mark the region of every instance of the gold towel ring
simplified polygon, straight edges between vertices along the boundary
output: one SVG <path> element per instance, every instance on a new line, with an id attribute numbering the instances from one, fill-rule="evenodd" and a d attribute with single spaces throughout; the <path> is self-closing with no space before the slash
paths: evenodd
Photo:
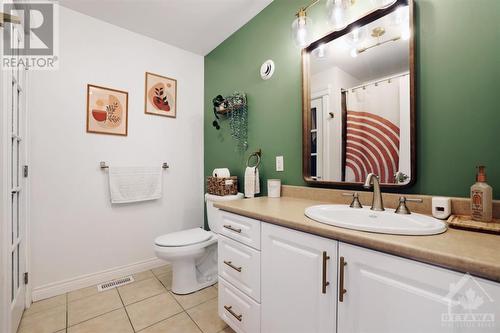
<path id="1" fill-rule="evenodd" d="M 259 150 L 249 155 L 248 159 L 247 160 L 247 167 L 250 167 L 250 161 L 252 157 L 256 157 L 257 158 L 257 162 L 255 166 L 253 167 L 257 168 L 259 167 L 261 160 L 261 151 L 259 148 Z"/>

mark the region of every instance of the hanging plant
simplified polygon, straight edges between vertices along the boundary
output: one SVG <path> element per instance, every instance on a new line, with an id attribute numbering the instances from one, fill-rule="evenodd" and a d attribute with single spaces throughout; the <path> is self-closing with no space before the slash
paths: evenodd
<path id="1" fill-rule="evenodd" d="M 231 135 L 237 142 L 237 147 L 239 151 L 245 151 L 248 147 L 248 110 L 246 98 L 245 93 L 235 92 L 234 94 L 226 98 L 228 102 L 229 107 L 231 111 L 229 114 L 229 122 Z"/>
<path id="2" fill-rule="evenodd" d="M 237 141 L 237 150 L 241 152 L 246 150 L 248 147 L 248 109 L 246 95 L 240 92 L 236 92 L 232 95 L 228 96 L 225 98 L 219 95 L 213 99 L 214 110 L 214 114 L 216 118 L 213 123 L 213 125 L 218 131 L 220 127 L 218 120 L 220 120 L 222 116 L 228 119 L 231 136 Z"/>

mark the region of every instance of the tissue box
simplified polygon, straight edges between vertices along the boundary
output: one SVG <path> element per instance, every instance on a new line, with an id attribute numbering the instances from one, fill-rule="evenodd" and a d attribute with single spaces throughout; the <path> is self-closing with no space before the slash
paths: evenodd
<path id="1" fill-rule="evenodd" d="M 221 178 L 209 176 L 207 179 L 207 193 L 220 196 L 231 195 L 236 195 L 238 192 L 238 178 L 235 176 Z"/>

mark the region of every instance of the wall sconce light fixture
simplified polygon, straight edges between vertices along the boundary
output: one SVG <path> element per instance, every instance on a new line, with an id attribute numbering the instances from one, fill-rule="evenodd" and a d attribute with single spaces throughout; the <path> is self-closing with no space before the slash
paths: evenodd
<path id="1" fill-rule="evenodd" d="M 347 23 L 347 11 L 351 6 L 355 4 L 355 0 L 327 0 L 327 7 L 328 17 L 331 23 L 335 29 L 343 28 Z"/>
<path id="2" fill-rule="evenodd" d="M 300 9 L 296 14 L 296 18 L 292 23 L 292 36 L 297 46 L 304 48 L 310 43 L 310 27 L 312 24 L 311 18 L 307 16 L 307 10 L 311 7 L 317 4 L 320 0 L 314 0 L 308 5 Z M 328 17 L 335 28 L 339 28 L 346 25 L 346 10 L 355 3 L 356 0 L 327 0 Z"/>
<path id="3" fill-rule="evenodd" d="M 296 45 L 302 48 L 308 45 L 310 40 L 310 33 L 309 28 L 312 24 L 312 20 L 307 16 L 307 10 L 319 2 L 319 0 L 314 0 L 308 5 L 300 9 L 296 14 L 296 19 L 292 23 L 292 37 L 295 41 Z"/>

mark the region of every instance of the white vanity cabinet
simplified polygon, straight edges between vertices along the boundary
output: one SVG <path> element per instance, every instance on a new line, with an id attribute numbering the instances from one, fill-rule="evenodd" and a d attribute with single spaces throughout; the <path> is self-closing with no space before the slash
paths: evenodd
<path id="1" fill-rule="evenodd" d="M 372 332 L 376 333 L 467 332 L 500 332 L 500 286 L 496 283 L 438 267 L 339 242 L 339 265 L 345 262 L 343 269 L 339 269 L 338 333 Z M 450 323 L 450 317 L 470 315 L 471 317 L 462 322 Z M 474 315 L 483 316 L 484 323 L 474 322 Z M 487 322 L 491 315 L 497 322 Z M 342 283 L 345 292 L 341 298 Z M 483 327 L 489 324 L 495 324 L 495 327 Z"/>
<path id="2" fill-rule="evenodd" d="M 218 269 L 219 281 L 218 292 L 219 296 L 218 305 L 219 316 L 238 333 L 259 333 L 261 322 L 261 251 L 261 222 L 257 220 L 222 211 L 221 216 L 222 226 L 218 241 Z"/>
<path id="3" fill-rule="evenodd" d="M 337 242 L 332 240 L 265 223 L 262 223 L 261 284 L 262 288 L 261 295 L 261 333 L 335 333 L 336 322 Z"/>
<path id="4" fill-rule="evenodd" d="M 500 332 L 500 284 L 443 268 L 298 231 L 230 213 L 223 212 L 222 217 L 224 225 L 219 240 L 219 316 L 238 333 L 447 333 Z"/>

